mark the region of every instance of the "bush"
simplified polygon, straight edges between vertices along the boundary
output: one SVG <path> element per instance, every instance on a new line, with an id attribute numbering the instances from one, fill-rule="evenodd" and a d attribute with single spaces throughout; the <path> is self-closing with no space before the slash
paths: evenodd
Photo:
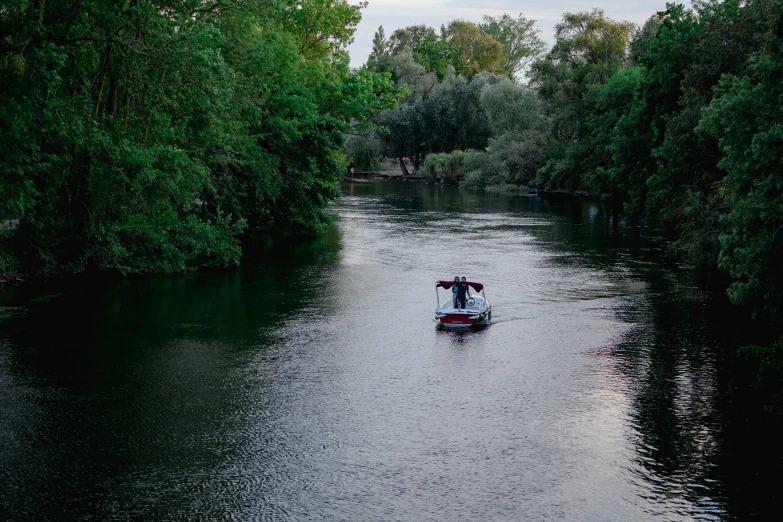
<path id="1" fill-rule="evenodd" d="M 528 184 L 535 176 L 542 163 L 543 155 L 541 148 L 535 141 L 522 139 L 509 134 L 505 134 L 491 141 L 489 154 L 491 163 L 496 173 L 497 183 L 520 185 Z"/>
<path id="2" fill-rule="evenodd" d="M 351 155 L 351 161 L 356 169 L 360 171 L 366 171 L 373 172 L 381 170 L 379 156 L 371 151 L 367 150 L 360 150 Z"/>
<path id="3" fill-rule="evenodd" d="M 464 151 L 455 151 L 451 153 L 430 154 L 426 156 L 421 172 L 423 176 L 437 179 L 442 178 L 450 180 L 463 180 L 469 172 L 479 170 L 486 161 L 486 153 L 480 151 L 470 150 Z"/>
<path id="4" fill-rule="evenodd" d="M 529 185 L 534 179 L 543 161 L 543 151 L 536 141 L 524 139 L 510 133 L 491 140 L 488 153 L 482 154 L 475 166 L 464 178 L 461 186 L 471 189 L 482 189 L 500 192 L 517 192 L 520 186 Z"/>
<path id="5" fill-rule="evenodd" d="M 485 188 L 485 178 L 484 173 L 480 170 L 475 170 L 467 173 L 463 181 L 460 182 L 460 187 L 461 187 L 473 190 L 481 190 Z"/>

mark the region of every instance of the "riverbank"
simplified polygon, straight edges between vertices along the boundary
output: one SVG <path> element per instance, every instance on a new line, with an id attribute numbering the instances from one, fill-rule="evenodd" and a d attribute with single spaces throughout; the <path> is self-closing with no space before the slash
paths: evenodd
<path id="1" fill-rule="evenodd" d="M 44 282 L 65 277 L 76 274 L 62 270 L 56 270 L 49 269 L 45 270 L 38 270 L 26 272 L 13 271 L 13 272 L 0 273 L 0 291 L 9 288 L 32 282 Z"/>
<path id="2" fill-rule="evenodd" d="M 461 177 L 432 177 L 413 174 L 404 176 L 399 169 L 393 169 L 374 171 L 355 171 L 352 175 L 346 174 L 345 179 L 355 181 L 375 179 L 405 181 L 415 181 L 434 184 L 442 184 L 458 186 L 465 180 Z M 562 189 L 541 189 L 524 185 L 508 185 L 494 185 L 470 190 L 481 192 L 515 194 L 537 194 L 545 196 L 566 197 L 576 197 L 593 198 L 598 200 L 602 199 L 602 194 L 583 189 L 570 191 Z"/>
<path id="3" fill-rule="evenodd" d="M 15 272 L 9 273 L 0 273 L 0 289 L 19 284 L 24 282 L 26 279 L 21 273 Z"/>
<path id="4" fill-rule="evenodd" d="M 401 171 L 399 169 L 395 170 L 365 171 L 356 171 L 352 174 L 346 174 L 345 178 L 349 180 L 364 179 L 390 179 L 406 181 L 434 181 L 434 180 L 413 174 L 411 175 L 403 175 Z"/>

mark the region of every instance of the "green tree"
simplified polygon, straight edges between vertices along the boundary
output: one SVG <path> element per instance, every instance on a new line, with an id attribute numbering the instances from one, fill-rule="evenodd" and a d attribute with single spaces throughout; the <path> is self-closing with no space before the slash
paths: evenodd
<path id="1" fill-rule="evenodd" d="M 642 27 L 638 27 L 633 33 L 628 48 L 628 60 L 631 65 L 637 65 L 640 59 L 646 52 L 649 46 L 650 42 L 656 38 L 663 23 L 664 12 L 658 12 L 649 18 Z"/>
<path id="2" fill-rule="evenodd" d="M 642 208 L 646 193 L 646 182 L 655 170 L 656 165 L 651 159 L 651 152 L 654 146 L 654 141 L 651 135 L 650 116 L 646 110 L 647 106 L 638 98 L 645 71 L 637 66 L 616 72 L 605 84 L 591 89 L 585 99 L 586 111 L 585 122 L 588 133 L 584 139 L 592 150 L 583 159 L 580 165 L 584 181 L 589 188 L 605 196 L 610 196 L 625 203 L 628 212 L 633 213 Z"/>
<path id="3" fill-rule="evenodd" d="M 286 15 L 282 17 L 283 27 L 296 38 L 298 54 L 310 59 L 317 58 L 323 58 L 345 48 L 349 44 L 353 42 L 353 35 L 357 26 L 361 19 L 360 9 L 367 7 L 367 2 L 360 2 L 356 4 L 350 4 L 344 0 L 298 0 L 294 6 L 290 6 L 285 9 Z"/>
<path id="4" fill-rule="evenodd" d="M 459 74 L 471 78 L 480 72 L 485 71 L 495 73 L 503 73 L 506 59 L 502 45 L 480 29 L 476 24 L 461 20 L 455 20 L 441 27 L 441 38 L 452 46 L 456 52 L 451 63 Z"/>
<path id="5" fill-rule="evenodd" d="M 721 184 L 721 196 L 729 210 L 723 217 L 724 231 L 721 235 L 720 265 L 734 280 L 728 292 L 735 303 L 752 306 L 756 315 L 776 323 L 783 323 L 783 199 L 783 147 L 783 112 L 780 105 L 783 89 L 780 79 L 783 75 L 783 12 L 779 5 L 767 3 L 768 12 L 776 23 L 767 34 L 768 43 L 752 60 L 752 66 L 748 75 L 725 74 L 714 90 L 716 96 L 704 110 L 697 131 L 717 140 L 722 156 L 718 166 L 726 175 Z"/>
<path id="6" fill-rule="evenodd" d="M 519 135 L 536 134 L 543 130 L 544 123 L 540 100 L 534 90 L 505 78 L 498 81 L 485 85 L 480 92 L 480 106 L 489 119 L 494 135 L 499 135 L 511 132 Z"/>
<path id="7" fill-rule="evenodd" d="M 447 67 L 451 63 L 456 52 L 449 42 L 439 38 L 434 29 L 423 25 L 415 25 L 395 30 L 389 40 L 387 49 L 391 55 L 410 53 L 416 63 L 424 67 L 427 71 L 435 74 L 440 81 L 444 78 Z"/>
<path id="8" fill-rule="evenodd" d="M 657 35 L 649 44 L 639 63 L 646 68 L 640 101 L 646 108 L 647 121 L 640 120 L 652 146 L 646 169 L 651 172 L 645 186 L 647 193 L 645 201 L 649 218 L 672 233 L 671 250 L 695 264 L 715 268 L 720 250 L 721 216 L 726 206 L 719 186 L 724 176 L 717 164 L 721 154 L 718 143 L 711 135 L 695 133 L 703 111 L 713 97 L 713 88 L 724 73 L 744 74 L 747 70 L 748 58 L 759 45 L 759 29 L 769 25 L 767 14 L 756 5 L 730 0 L 725 2 L 699 4 L 697 12 L 686 10 L 681 6 L 669 5 Z"/>
<path id="9" fill-rule="evenodd" d="M 379 73 L 391 72 L 391 53 L 389 49 L 389 43 L 385 36 L 385 31 L 381 25 L 374 35 L 372 50 L 366 63 L 366 68 L 371 71 Z"/>
<path id="10" fill-rule="evenodd" d="M 431 143 L 434 151 L 446 151 L 472 149 L 483 149 L 492 133 L 492 128 L 480 102 L 481 93 L 485 87 L 500 80 L 498 76 L 485 72 L 478 74 L 471 80 L 454 72 L 451 68 L 444 81 L 436 87 L 428 98 L 427 109 L 433 136 Z"/>
<path id="11" fill-rule="evenodd" d="M 535 27 L 536 20 L 528 20 L 521 12 L 517 18 L 505 14 L 493 17 L 485 15 L 482 23 L 478 24 L 480 30 L 491 37 L 503 46 L 504 58 L 501 68 L 507 74 L 513 77 L 522 71 L 547 48 L 547 44 L 539 38 L 540 30 Z"/>
<path id="12" fill-rule="evenodd" d="M 583 186 L 582 165 L 594 148 L 586 140 L 592 130 L 586 125 L 587 108 L 585 99 L 608 80 L 613 74 L 622 69 L 625 59 L 625 50 L 634 25 L 629 22 L 616 22 L 606 16 L 602 10 L 596 9 L 591 12 L 565 13 L 562 22 L 556 26 L 556 43 L 547 55 L 533 64 L 531 73 L 533 84 L 547 104 L 551 138 L 554 145 L 545 153 L 545 162 L 540 174 L 545 184 L 551 187 L 574 189 Z"/>

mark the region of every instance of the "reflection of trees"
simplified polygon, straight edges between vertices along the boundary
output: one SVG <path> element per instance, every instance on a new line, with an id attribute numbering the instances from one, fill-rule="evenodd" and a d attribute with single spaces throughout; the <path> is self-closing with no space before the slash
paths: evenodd
<path id="1" fill-rule="evenodd" d="M 632 430 L 629 434 L 631 445 L 637 455 L 632 473 L 648 484 L 654 496 L 652 502 L 673 503 L 676 510 L 687 516 L 706 510 L 718 503 L 725 509 L 725 491 L 723 482 L 712 482 L 719 478 L 714 467 L 723 445 L 722 434 L 724 418 L 720 408 L 720 368 L 717 363 L 718 353 L 714 340 L 710 339 L 706 320 L 701 309 L 703 296 L 690 294 L 666 273 L 653 268 L 646 279 L 648 288 L 641 301 L 621 310 L 620 317 L 639 326 L 609 351 L 614 359 L 614 370 L 623 381 L 633 406 L 629 416 Z"/>
<path id="2" fill-rule="evenodd" d="M 682 276 L 654 265 L 639 275 L 647 285 L 646 291 L 617 310 L 618 318 L 637 326 L 608 351 L 613 359 L 612 369 L 631 401 L 629 442 L 636 455 L 631 473 L 646 484 L 653 493 L 649 500 L 671 505 L 684 516 L 713 514 L 716 509 L 739 517 L 765 510 L 762 506 L 767 503 L 771 514 L 772 504 L 760 492 L 766 488 L 764 477 L 776 474 L 776 466 L 767 459 L 781 452 L 773 440 L 756 439 L 757 447 L 751 448 L 731 434 L 739 431 L 748 436 L 748 418 L 730 406 L 733 397 L 730 353 L 736 345 L 737 320 L 732 317 L 724 296 L 700 291 L 681 281 Z"/>
<path id="3" fill-rule="evenodd" d="M 550 263 L 556 266 L 570 266 L 599 270 L 617 285 L 642 284 L 640 291 L 623 300 L 615 311 L 619 320 L 636 326 L 610 349 L 612 377 L 631 400 L 629 440 L 631 449 L 636 453 L 635 467 L 629 470 L 635 478 L 645 483 L 642 489 L 653 494 L 652 503 L 660 502 L 686 516 L 709 509 L 717 503 L 726 510 L 726 489 L 715 466 L 725 448 L 723 434 L 725 418 L 721 409 L 721 379 L 725 379 L 725 373 L 719 363 L 720 353 L 704 305 L 709 296 L 681 281 L 686 275 L 661 266 L 658 238 L 608 206 L 587 199 L 547 198 L 540 206 L 544 212 L 558 216 L 551 226 L 531 230 L 537 240 L 555 254 Z"/>
<path id="4" fill-rule="evenodd" d="M 37 347 L 47 358 L 61 354 L 69 358 L 82 354 L 92 356 L 101 351 L 117 356 L 120 352 L 137 348 L 140 342 L 155 346 L 172 338 L 217 339 L 252 345 L 258 343 L 258 330 L 279 323 L 280 318 L 293 314 L 312 300 L 312 296 L 325 282 L 314 267 L 334 262 L 339 248 L 338 230 L 332 227 L 325 236 L 309 241 L 294 241 L 256 248 L 254 254 L 261 262 L 255 263 L 252 258 L 245 259 L 242 269 L 185 275 L 164 275 L 125 279 L 109 285 L 104 281 L 77 280 L 62 291 L 64 295 L 15 323 L 9 331 L 14 341 L 17 337 L 20 345 Z M 49 328 L 41 329 L 40 324 L 48 324 Z"/>
<path id="5" fill-rule="evenodd" d="M 728 303 L 724 294 L 700 290 L 693 285 L 694 271 L 667 268 L 661 264 L 662 241 L 655 232 L 599 203 L 585 199 L 546 198 L 540 209 L 563 219 L 553 219 L 553 226 L 531 229 L 542 246 L 557 254 L 550 262 L 557 266 L 588 267 L 602 272 L 615 284 L 641 283 L 643 287 L 615 309 L 617 318 L 635 327 L 609 350 L 614 378 L 631 400 L 629 446 L 636 454 L 635 468 L 628 470 L 658 496 L 650 500 L 671 505 L 686 516 L 709 513 L 713 507 L 740 519 L 749 515 L 774 512 L 774 498 L 764 494 L 771 482 L 777 480 L 781 460 L 780 433 L 742 407 L 743 398 L 734 390 L 733 352 L 753 328 Z"/>
<path id="6" fill-rule="evenodd" d="M 237 448 L 235 430 L 237 410 L 243 406 L 248 360 L 275 344 L 271 337 L 285 319 L 303 313 L 328 285 L 328 277 L 340 246 L 335 228 L 317 241 L 277 245 L 264 251 L 262 264 L 247 260 L 238 271 L 175 276 L 155 276 L 115 282 L 78 280 L 48 304 L 32 306 L 28 316 L 4 321 L 0 327 L 0 439 L 9 443 L 0 445 L 1 476 L 6 487 L 0 489 L 0 504 L 12 518 L 35 519 L 112 518 L 117 512 L 133 512 L 140 518 L 166 518 L 182 492 L 176 488 L 194 487 L 214 479 L 209 477 Z"/>

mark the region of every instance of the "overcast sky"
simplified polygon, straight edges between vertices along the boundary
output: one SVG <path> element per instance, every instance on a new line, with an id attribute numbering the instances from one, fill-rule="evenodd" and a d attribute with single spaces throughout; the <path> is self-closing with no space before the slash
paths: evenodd
<path id="1" fill-rule="evenodd" d="M 521 12 L 529 19 L 534 19 L 541 30 L 540 37 L 551 45 L 554 39 L 554 25 L 561 20 L 563 12 L 589 11 L 596 7 L 604 10 L 609 17 L 617 21 L 628 20 L 641 25 L 654 13 L 665 9 L 666 0 L 633 0 L 621 2 L 602 0 L 553 0 L 549 2 L 535 2 L 528 0 L 511 1 L 506 0 L 369 0 L 369 6 L 362 11 L 362 21 L 358 27 L 355 37 L 355 41 L 349 48 L 352 67 L 358 67 L 365 63 L 372 47 L 373 36 L 379 26 L 383 26 L 387 37 L 397 28 L 420 24 L 424 24 L 434 28 L 438 32 L 442 24 L 455 19 L 479 22 L 484 14 L 495 16 L 507 13 L 516 16 Z"/>

